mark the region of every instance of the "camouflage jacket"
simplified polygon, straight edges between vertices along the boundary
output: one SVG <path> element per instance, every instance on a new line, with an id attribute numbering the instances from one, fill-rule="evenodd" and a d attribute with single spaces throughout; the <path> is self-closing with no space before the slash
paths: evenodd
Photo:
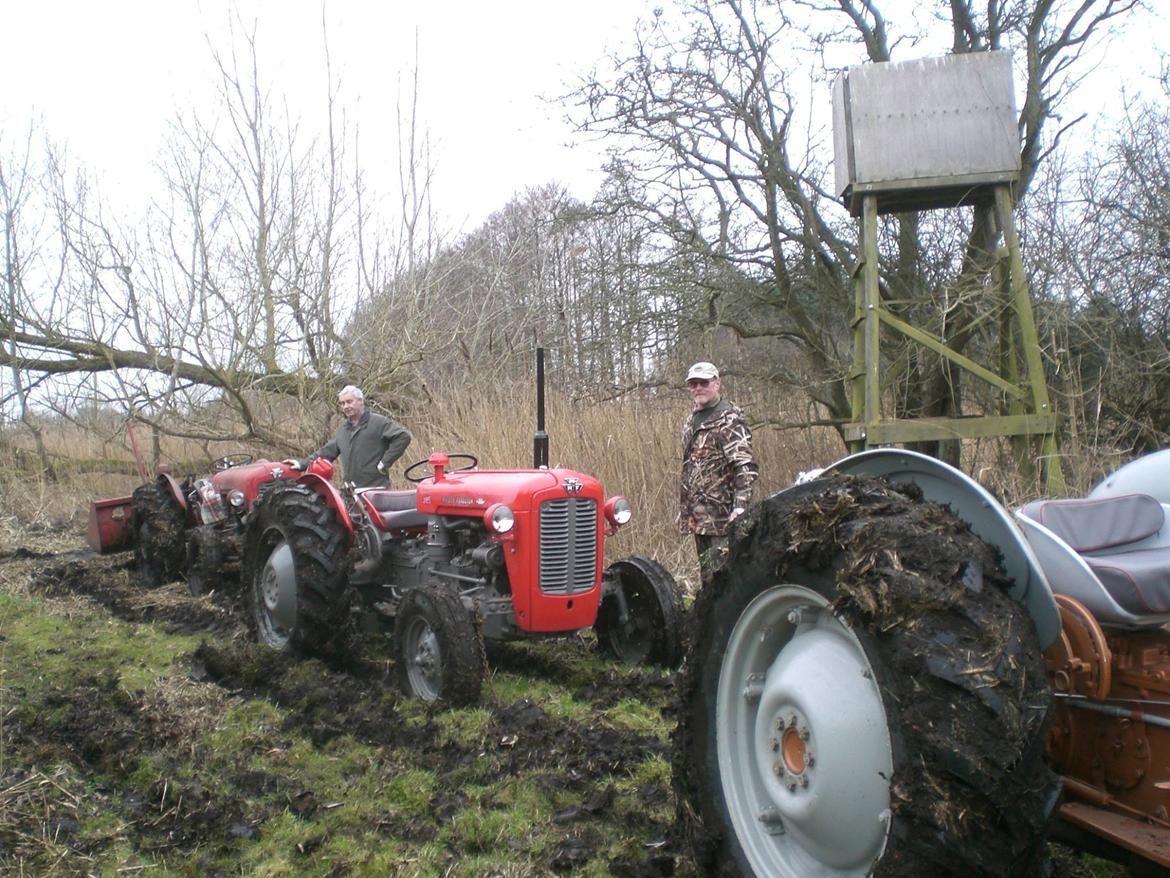
<path id="1" fill-rule="evenodd" d="M 726 400 L 719 400 L 715 410 L 700 425 L 698 430 L 693 430 L 693 411 L 685 420 L 682 430 L 682 470 L 680 492 L 680 510 L 677 520 L 681 533 L 720 535 L 727 533 L 729 515 L 734 508 L 747 506 L 750 502 L 753 483 L 758 476 L 758 468 L 751 449 L 751 433 L 742 410 Z"/>

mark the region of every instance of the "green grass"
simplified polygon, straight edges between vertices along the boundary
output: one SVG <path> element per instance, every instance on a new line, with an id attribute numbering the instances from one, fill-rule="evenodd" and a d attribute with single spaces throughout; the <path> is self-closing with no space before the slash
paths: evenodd
<path id="1" fill-rule="evenodd" d="M 180 876 L 447 878 L 643 875 L 650 872 L 650 855 L 669 839 L 674 817 L 668 750 L 670 684 L 662 675 L 603 661 L 581 639 L 513 645 L 501 650 L 481 704 L 452 710 L 401 697 L 376 680 L 314 660 L 288 661 L 255 645 L 239 630 L 219 636 L 175 633 L 170 622 L 124 621 L 92 602 L 62 594 L 47 599 L 16 585 L 11 564 L 0 566 L 0 873 L 17 875 Z M 1090 858 L 1067 856 L 1072 876 L 1120 876 L 1117 868 Z M 182 604 L 186 598 L 161 589 L 143 600 Z M 675 864 L 678 878 L 696 878 L 694 866 L 682 855 Z M 223 665 L 232 672 L 215 683 L 209 669 Z"/>

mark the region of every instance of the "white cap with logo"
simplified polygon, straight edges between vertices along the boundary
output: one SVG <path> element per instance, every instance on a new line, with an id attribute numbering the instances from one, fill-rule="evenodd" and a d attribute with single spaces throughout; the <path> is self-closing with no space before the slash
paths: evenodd
<path id="1" fill-rule="evenodd" d="M 710 380 L 719 378 L 719 371 L 713 363 L 703 361 L 694 363 L 690 368 L 686 377 L 686 382 L 693 379 Z"/>

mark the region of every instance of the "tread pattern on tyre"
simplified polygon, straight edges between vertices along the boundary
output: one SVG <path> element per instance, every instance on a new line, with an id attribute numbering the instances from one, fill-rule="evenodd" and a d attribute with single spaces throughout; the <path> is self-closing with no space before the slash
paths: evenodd
<path id="1" fill-rule="evenodd" d="M 412 694 L 407 665 L 402 653 L 406 631 L 413 617 L 421 615 L 439 638 L 444 668 L 440 699 L 454 705 L 472 704 L 479 700 L 485 670 L 481 649 L 481 632 L 477 630 L 477 622 L 464 605 L 457 591 L 447 583 L 432 581 L 409 591 L 403 599 L 397 611 L 395 623 L 395 641 L 398 646 L 398 662 L 399 680 L 403 693 Z"/>
<path id="2" fill-rule="evenodd" d="M 135 553 L 140 569 L 151 568 L 158 580 L 151 585 L 160 585 L 181 576 L 185 567 L 186 551 L 185 542 L 186 514 L 169 491 L 158 482 L 137 487 L 132 494 L 133 523 L 138 543 L 135 548 Z M 140 536 L 143 524 L 148 529 L 153 546 L 142 546 Z"/>
<path id="3" fill-rule="evenodd" d="M 682 657 L 681 632 L 681 610 L 675 579 L 660 563 L 648 557 L 633 555 L 613 563 L 607 571 L 620 575 L 625 571 L 638 577 L 639 585 L 650 591 L 646 594 L 639 594 L 639 607 L 630 606 L 630 612 L 653 613 L 652 617 L 643 620 L 652 639 L 646 662 L 669 668 L 677 667 Z M 609 597 L 600 606 L 594 627 L 600 653 L 615 658 L 622 658 L 612 638 L 611 628 L 617 625 L 617 610 L 615 598 Z"/>
<path id="4" fill-rule="evenodd" d="M 245 541 L 243 581 L 248 584 L 249 600 L 256 601 L 254 582 L 266 562 L 274 532 L 278 532 L 291 548 L 296 569 L 297 585 L 296 622 L 289 638 L 289 647 L 292 651 L 326 654 L 333 652 L 348 634 L 347 535 L 337 513 L 322 495 L 306 485 L 286 482 L 273 485 L 262 491 Z"/>
<path id="5" fill-rule="evenodd" d="M 751 874 L 724 817 L 714 746 L 714 700 L 723 648 L 741 610 L 753 596 L 776 582 L 819 583 L 837 613 L 862 641 L 874 667 L 890 728 L 894 759 L 889 838 L 874 875 L 1043 875 L 1045 823 L 1056 796 L 1059 781 L 1043 762 L 1043 745 L 1052 703 L 1040 649 L 1027 611 L 1009 598 L 997 553 L 946 508 L 923 500 L 915 487 L 841 475 L 782 492 L 757 507 L 731 549 L 728 563 L 701 592 L 690 615 L 689 650 L 679 689 L 679 724 L 674 736 L 673 775 L 681 825 L 704 874 Z"/>
<path id="6" fill-rule="evenodd" d="M 228 575 L 225 569 L 226 559 L 224 541 L 221 530 L 207 525 L 201 525 L 192 530 L 188 539 L 188 567 L 187 574 L 188 590 L 192 595 L 199 596 L 207 593 L 222 585 L 226 580 Z"/>

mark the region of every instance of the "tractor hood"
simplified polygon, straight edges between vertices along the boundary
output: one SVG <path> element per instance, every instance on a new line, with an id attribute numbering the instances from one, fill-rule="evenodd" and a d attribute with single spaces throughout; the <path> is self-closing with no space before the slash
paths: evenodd
<path id="1" fill-rule="evenodd" d="M 564 469 L 541 469 L 537 470 L 470 470 L 445 473 L 439 482 L 430 477 L 419 483 L 417 489 L 417 508 L 423 512 L 480 514 L 492 504 L 502 503 L 519 510 L 531 508 L 538 493 L 541 499 L 547 499 L 550 494 L 587 497 L 603 502 L 602 485 L 594 478 L 575 471 Z"/>
<path id="2" fill-rule="evenodd" d="M 240 490 L 250 500 L 257 496 L 261 484 L 277 479 L 295 477 L 300 474 L 277 461 L 258 460 L 250 464 L 235 466 L 212 475 L 211 480 L 216 489 L 225 496 L 233 490 Z"/>

